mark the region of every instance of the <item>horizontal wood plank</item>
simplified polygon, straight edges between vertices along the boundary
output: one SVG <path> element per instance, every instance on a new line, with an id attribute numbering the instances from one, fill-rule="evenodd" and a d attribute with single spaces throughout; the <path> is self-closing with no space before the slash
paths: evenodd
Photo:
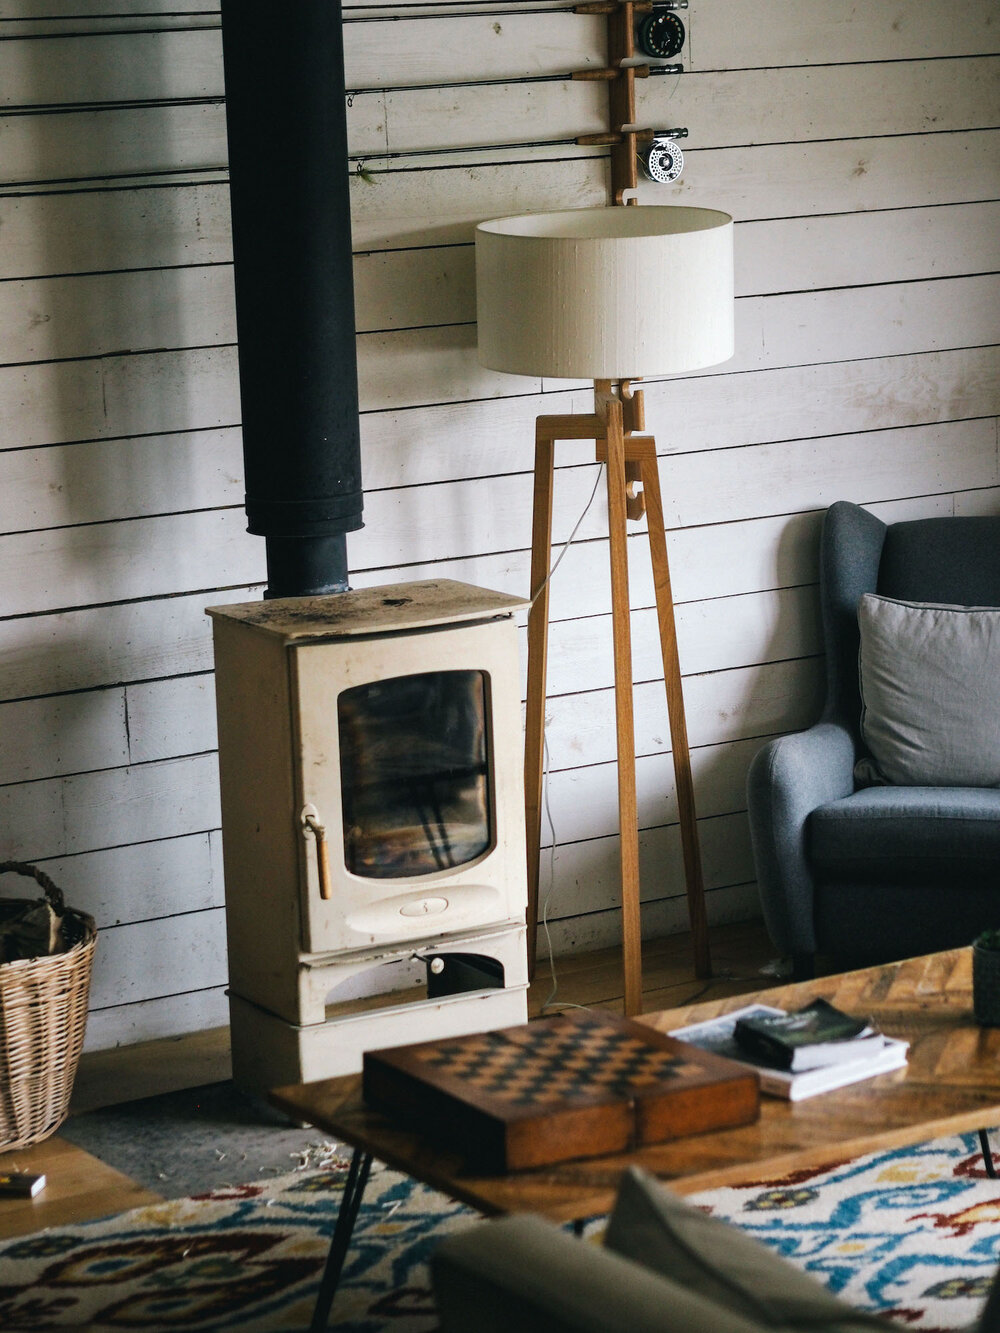
<path id="1" fill-rule="evenodd" d="M 106 33 L 93 32 L 84 39 L 77 35 L 52 32 L 44 43 L 18 33 L 0 32 L 6 39 L 0 43 L 0 106 L 7 108 L 214 97 L 223 97 L 221 32 L 217 29 L 198 28 Z"/>
<path id="2" fill-rule="evenodd" d="M 210 832 L 220 826 L 217 756 L 210 754 L 146 765 L 112 769 L 0 788 L 0 858 L 29 861 Z"/>
<path id="3" fill-rule="evenodd" d="M 155 920 L 178 913 L 195 912 L 223 905 L 223 883 L 212 853 L 211 841 L 219 834 L 201 833 L 47 859 L 38 862 L 65 893 L 68 904 L 93 916 L 100 930 L 109 926 Z"/>
<path id="4" fill-rule="evenodd" d="M 990 0 L 973 0 L 950 10 L 934 11 L 899 5 L 892 0 L 876 0 L 859 7 L 815 5 L 811 0 L 733 0 L 724 7 L 698 4 L 693 10 L 689 56 L 692 69 L 766 68 L 777 65 L 838 64 L 872 61 L 895 61 L 969 55 L 998 50 L 994 13 Z"/>
<path id="5" fill-rule="evenodd" d="M 100 934 L 100 946 L 95 952 L 93 976 L 91 986 L 91 1005 L 98 1010 L 106 1006 L 140 1003 L 147 1000 L 224 985 L 228 976 L 226 960 L 225 909 L 218 907 L 198 912 L 176 914 L 159 920 L 105 928 Z"/>
<path id="6" fill-rule="evenodd" d="M 124 1045 L 202 1031 L 229 1024 L 229 1012 L 226 986 L 222 985 L 125 1005 L 90 1010 L 84 1044 L 84 1051 L 96 1051 L 119 1045 Z"/>

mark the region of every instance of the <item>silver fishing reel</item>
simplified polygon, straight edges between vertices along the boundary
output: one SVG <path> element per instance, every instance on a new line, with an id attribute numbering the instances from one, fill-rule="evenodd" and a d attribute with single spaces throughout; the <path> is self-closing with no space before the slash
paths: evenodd
<path id="1" fill-rule="evenodd" d="M 671 183 L 679 177 L 684 167 L 684 155 L 676 139 L 687 135 L 687 129 L 674 129 L 654 134 L 652 139 L 640 149 L 639 160 L 646 177 L 658 183 Z"/>

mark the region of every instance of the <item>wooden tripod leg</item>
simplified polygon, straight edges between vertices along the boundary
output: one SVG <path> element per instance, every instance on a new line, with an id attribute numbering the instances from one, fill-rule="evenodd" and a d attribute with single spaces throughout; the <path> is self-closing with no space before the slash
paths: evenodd
<path id="1" fill-rule="evenodd" d="M 636 791 L 629 592 L 627 554 L 625 450 L 621 403 L 613 399 L 608 404 L 607 429 L 607 470 L 616 712 L 621 871 L 622 888 L 624 989 L 624 1011 L 627 1017 L 642 1011 L 642 971 L 637 810 Z"/>
<path id="2" fill-rule="evenodd" d="M 536 962 L 544 756 L 544 720 L 546 689 L 547 650 L 552 516 L 554 443 L 536 425 L 536 433 L 530 586 L 533 602 L 528 619 L 528 658 L 524 774 L 528 892 L 527 913 L 527 947 L 529 980 L 534 976 Z"/>
<path id="3" fill-rule="evenodd" d="M 683 855 L 696 976 L 703 979 L 712 976 L 701 860 L 676 632 L 660 486 L 655 452 L 642 459 L 642 479 L 648 517 L 648 533 L 664 670 Z"/>

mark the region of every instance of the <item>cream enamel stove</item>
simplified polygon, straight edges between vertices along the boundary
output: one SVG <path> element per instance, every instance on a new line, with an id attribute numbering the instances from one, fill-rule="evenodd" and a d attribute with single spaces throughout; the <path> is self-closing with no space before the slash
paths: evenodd
<path id="1" fill-rule="evenodd" d="M 290 598 L 213 608 L 234 1079 L 249 1091 L 357 1071 L 366 1049 L 505 1026 L 526 1020 L 525 867 L 520 700 L 516 612 L 523 600 L 455 582 L 434 580 L 319 597 Z M 392 994 L 400 980 L 423 980 L 418 996 Z"/>

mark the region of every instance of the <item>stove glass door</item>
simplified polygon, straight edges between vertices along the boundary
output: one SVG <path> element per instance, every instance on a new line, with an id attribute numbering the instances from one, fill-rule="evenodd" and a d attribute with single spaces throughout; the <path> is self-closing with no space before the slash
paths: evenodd
<path id="1" fill-rule="evenodd" d="M 493 844 L 485 673 L 477 670 L 440 670 L 379 680 L 346 689 L 337 697 L 345 866 L 351 874 L 377 879 L 395 879 L 429 874 L 462 866 L 482 856 Z"/>

